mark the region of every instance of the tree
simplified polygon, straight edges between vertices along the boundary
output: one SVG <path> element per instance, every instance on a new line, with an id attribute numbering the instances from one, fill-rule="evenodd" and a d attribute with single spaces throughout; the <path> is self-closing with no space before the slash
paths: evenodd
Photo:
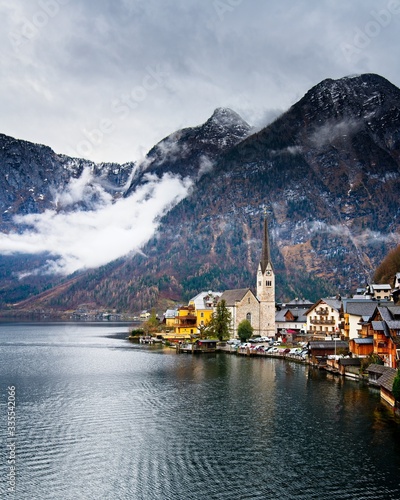
<path id="1" fill-rule="evenodd" d="M 238 335 L 239 337 L 242 342 L 246 342 L 252 335 L 254 330 L 250 322 L 246 319 L 242 321 L 241 321 L 238 326 Z"/>
<path id="2" fill-rule="evenodd" d="M 393 395 L 397 402 L 400 402 L 400 370 L 398 370 L 393 382 L 393 386 L 392 389 Z"/>
<path id="3" fill-rule="evenodd" d="M 199 332 L 200 338 L 201 339 L 206 339 L 211 328 L 210 323 L 209 321 L 207 324 L 200 325 L 197 327 Z"/>
<path id="4" fill-rule="evenodd" d="M 209 324 L 210 330 L 220 341 L 224 339 L 229 337 L 230 327 L 231 322 L 232 318 L 231 312 L 227 309 L 225 300 L 220 300 L 217 304 L 216 309 L 213 314 L 211 320 Z"/>
<path id="5" fill-rule="evenodd" d="M 155 333 L 158 331 L 160 322 L 159 321 L 156 316 L 156 314 L 154 310 L 153 310 L 150 317 L 149 318 L 143 325 L 143 329 L 146 335 L 150 335 Z"/>

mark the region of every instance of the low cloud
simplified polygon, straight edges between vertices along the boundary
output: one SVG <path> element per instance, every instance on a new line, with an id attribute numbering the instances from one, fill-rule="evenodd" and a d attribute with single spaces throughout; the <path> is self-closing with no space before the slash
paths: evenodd
<path id="1" fill-rule="evenodd" d="M 0 235 L 0 253 L 8 255 L 17 253 L 32 254 L 48 253 L 53 256 L 43 268 L 28 272 L 23 275 L 43 273 L 67 275 L 82 269 L 98 267 L 133 252 L 140 252 L 140 248 L 152 237 L 158 226 L 160 218 L 177 203 L 187 196 L 192 184 L 191 179 L 165 174 L 161 179 L 153 174 L 145 185 L 139 186 L 131 196 L 115 200 L 98 185 L 94 187 L 90 185 L 91 176 L 87 172 L 77 180 L 71 181 L 64 194 L 58 195 L 58 203 L 66 207 L 73 203 L 84 202 L 93 195 L 92 188 L 97 190 L 97 204 L 90 210 L 60 211 L 48 210 L 40 214 L 32 214 L 15 217 L 14 222 L 20 226 L 19 231 Z"/>
<path id="2" fill-rule="evenodd" d="M 213 163 L 207 156 L 203 155 L 202 155 L 200 159 L 199 165 L 200 167 L 197 175 L 197 179 L 199 179 L 204 175 L 211 172 L 213 168 L 214 164 Z"/>
<path id="3" fill-rule="evenodd" d="M 335 237 L 343 237 L 351 239 L 357 246 L 367 247 L 382 244 L 400 244 L 400 235 L 393 233 L 382 233 L 378 231 L 372 231 L 368 229 L 361 232 L 353 232 L 350 228 L 345 225 L 340 224 L 334 225 L 329 225 L 321 221 L 315 221 L 309 226 L 308 230 L 313 233 L 323 233 L 331 235 Z"/>
<path id="4" fill-rule="evenodd" d="M 359 130 L 362 125 L 360 121 L 352 119 L 345 119 L 338 121 L 331 121 L 318 128 L 310 135 L 309 140 L 312 146 L 316 148 L 320 148 L 339 139 L 343 139 Z"/>

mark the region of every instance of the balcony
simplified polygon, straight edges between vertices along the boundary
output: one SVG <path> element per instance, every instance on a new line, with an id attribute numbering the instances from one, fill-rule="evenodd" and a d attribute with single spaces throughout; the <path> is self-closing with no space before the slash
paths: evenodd
<path id="1" fill-rule="evenodd" d="M 315 311 L 316 314 L 318 315 L 327 316 L 329 314 L 329 310 L 327 308 L 325 309 L 320 309 Z"/>
<path id="2" fill-rule="evenodd" d="M 333 319 L 310 319 L 310 323 L 314 325 L 335 325 L 336 323 L 337 322 Z"/>

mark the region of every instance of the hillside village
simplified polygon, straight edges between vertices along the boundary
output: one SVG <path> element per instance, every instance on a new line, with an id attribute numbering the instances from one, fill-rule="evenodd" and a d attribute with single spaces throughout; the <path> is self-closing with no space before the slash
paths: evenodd
<path id="1" fill-rule="evenodd" d="M 219 302 L 223 300 L 231 315 L 230 334 L 230 342 L 238 338 L 238 326 L 244 320 L 248 320 L 253 329 L 253 336 L 245 350 L 241 349 L 239 343 L 235 345 L 239 353 L 256 354 L 266 354 L 273 340 L 284 346 L 307 346 L 309 358 L 313 364 L 351 376 L 358 374 L 362 361 L 366 359 L 373 360 L 370 369 L 371 379 L 385 375 L 382 380 L 389 377 L 388 390 L 385 399 L 393 405 L 394 401 L 390 393 L 391 384 L 400 366 L 400 307 L 397 303 L 400 292 L 400 272 L 396 274 L 394 284 L 370 284 L 363 288 L 358 289 L 352 297 L 337 297 L 321 298 L 315 303 L 297 298 L 287 303 L 279 304 L 275 303 L 275 275 L 270 253 L 267 221 L 265 219 L 262 254 L 257 270 L 256 294 L 249 288 L 221 291 L 203 291 L 191 299 L 188 304 L 166 311 L 163 318 L 164 330 L 163 339 L 171 343 L 197 342 L 201 338 L 206 326 L 210 321 Z M 276 349 L 275 354 L 282 354 L 285 349 Z M 148 312 L 143 312 L 143 319 L 149 316 Z"/>

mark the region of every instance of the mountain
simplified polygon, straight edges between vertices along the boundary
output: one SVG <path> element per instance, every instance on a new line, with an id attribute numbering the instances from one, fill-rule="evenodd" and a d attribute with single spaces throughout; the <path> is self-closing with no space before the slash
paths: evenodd
<path id="1" fill-rule="evenodd" d="M 76 276 L 71 283 L 54 288 L 40 297 L 21 304 L 22 308 L 70 308 L 88 302 L 101 306 L 134 311 L 157 304 L 162 300 L 185 300 L 202 290 L 236 288 L 254 285 L 256 268 L 260 257 L 263 217 L 267 214 L 271 236 L 271 252 L 277 279 L 277 300 L 286 300 L 296 296 L 314 300 L 326 294 L 347 292 L 371 279 L 375 269 L 399 240 L 400 186 L 400 90 L 379 75 L 368 74 L 336 80 L 328 79 L 315 86 L 299 101 L 267 127 L 255 132 L 231 110 L 217 110 L 204 125 L 176 132 L 153 148 L 124 193 L 128 196 L 155 175 L 159 177 L 167 173 L 191 177 L 195 182 L 188 196 L 163 217 L 157 233 L 142 249 L 142 253 L 112 262 L 106 266 Z"/>
<path id="2" fill-rule="evenodd" d="M 182 129 L 166 137 L 150 150 L 146 157 L 126 194 L 128 196 L 151 175 L 161 176 L 166 173 L 177 175 L 184 177 L 189 176 L 197 181 L 203 175 L 211 170 L 216 159 L 250 134 L 252 127 L 235 112 L 227 108 L 217 108 L 212 115 L 204 124 L 194 127 Z"/>
<path id="3" fill-rule="evenodd" d="M 1 169 L 0 182 L 0 229 L 4 232 L 14 226 L 12 218 L 16 215 L 23 215 L 35 213 L 41 213 L 49 209 L 76 209 L 77 204 L 82 208 L 90 208 L 102 191 L 109 193 L 114 196 L 123 189 L 124 185 L 129 182 L 134 168 L 134 163 L 129 163 L 122 165 L 110 163 L 96 164 L 85 159 L 73 158 L 63 155 L 57 155 L 50 147 L 16 139 L 0 133 L 0 165 Z M 62 196 L 72 179 L 80 179 L 85 170 L 91 175 L 86 176 L 86 196 L 72 202 L 68 205 Z"/>

